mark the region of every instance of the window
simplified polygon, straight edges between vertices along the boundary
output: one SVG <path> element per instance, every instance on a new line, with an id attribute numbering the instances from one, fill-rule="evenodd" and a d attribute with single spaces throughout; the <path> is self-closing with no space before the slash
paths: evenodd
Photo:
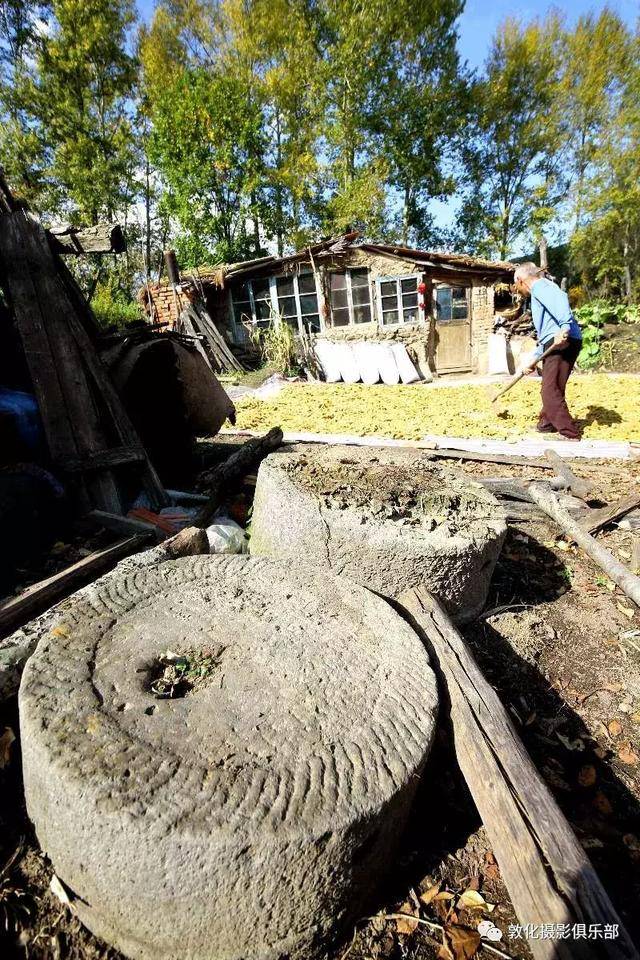
<path id="1" fill-rule="evenodd" d="M 320 326 L 318 299 L 314 274 L 310 272 L 299 275 L 259 278 L 232 286 L 231 293 L 236 328 L 250 323 L 264 328 L 276 316 L 281 317 L 297 334 L 303 329 L 319 332 Z"/>
<path id="2" fill-rule="evenodd" d="M 256 321 L 258 326 L 263 327 L 267 326 L 271 318 L 272 312 L 272 304 L 270 290 L 269 278 L 261 278 L 250 281 L 253 294 Z"/>
<path id="3" fill-rule="evenodd" d="M 276 293 L 279 315 L 293 328 L 296 333 L 301 330 L 305 331 L 319 332 L 320 328 L 318 301 L 314 273 L 305 273 L 299 275 L 276 278 Z"/>
<path id="4" fill-rule="evenodd" d="M 300 309 L 300 314 L 303 327 L 308 331 L 317 333 L 320 332 L 320 321 L 315 277 L 313 273 L 305 273 L 299 275 L 296 279 L 298 290 Z"/>
<path id="5" fill-rule="evenodd" d="M 469 319 L 467 287 L 456 287 L 440 286 L 435 289 L 436 305 L 436 314 L 438 323 Z"/>
<path id="6" fill-rule="evenodd" d="M 253 322 L 253 310 L 249 283 L 244 283 L 232 289 L 232 300 L 235 325 L 241 328 L 243 324 Z"/>
<path id="7" fill-rule="evenodd" d="M 338 272 L 331 272 L 330 277 L 330 287 L 331 309 L 334 326 L 345 326 L 351 323 L 370 323 L 372 318 L 368 268 L 359 268 Z"/>
<path id="8" fill-rule="evenodd" d="M 421 321 L 418 303 L 418 275 L 413 275 L 408 277 L 390 278 L 383 278 L 378 281 L 378 290 L 381 324 L 386 325 L 405 323 L 415 324 Z"/>

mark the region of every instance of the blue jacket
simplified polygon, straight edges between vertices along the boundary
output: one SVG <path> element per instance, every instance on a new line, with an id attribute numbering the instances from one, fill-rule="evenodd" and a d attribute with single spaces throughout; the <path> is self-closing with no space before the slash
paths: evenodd
<path id="1" fill-rule="evenodd" d="M 531 309 L 533 322 L 537 335 L 537 345 L 535 354 L 538 358 L 543 352 L 543 344 L 554 337 L 562 330 L 567 330 L 571 338 L 582 339 L 581 330 L 572 313 L 567 294 L 551 281 L 545 278 L 539 278 L 533 284 L 531 290 Z"/>

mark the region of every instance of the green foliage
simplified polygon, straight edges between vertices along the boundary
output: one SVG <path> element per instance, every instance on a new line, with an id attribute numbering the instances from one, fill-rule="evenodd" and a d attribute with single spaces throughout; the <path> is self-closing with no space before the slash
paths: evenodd
<path id="1" fill-rule="evenodd" d="M 526 231 L 539 232 L 552 217 L 557 199 L 564 191 L 559 152 L 562 141 L 561 119 L 553 108 L 560 82 L 562 25 L 557 15 L 552 13 L 543 21 L 535 21 L 525 26 L 513 19 L 506 20 L 495 35 L 483 78 L 476 83 L 472 93 L 474 111 L 468 138 L 463 147 L 465 170 L 465 201 L 460 218 L 462 241 L 471 249 L 505 259 L 516 239 Z"/>
<path id="2" fill-rule="evenodd" d="M 115 327 L 120 328 L 142 319 L 142 313 L 138 304 L 130 301 L 123 292 L 116 289 L 108 282 L 98 284 L 91 302 L 92 309 L 101 328 Z"/>
<path id="3" fill-rule="evenodd" d="M 596 300 L 585 304 L 574 311 L 582 331 L 583 345 L 578 358 L 578 363 L 581 368 L 588 369 L 598 365 L 600 361 L 603 336 L 605 324 L 628 323 L 640 323 L 640 307 L 612 301 Z"/>
<path id="4" fill-rule="evenodd" d="M 265 328 L 256 327 L 252 333 L 252 340 L 258 346 L 264 363 L 285 376 L 293 376 L 299 373 L 300 367 L 299 354 L 293 330 L 282 318 L 273 317 Z"/>

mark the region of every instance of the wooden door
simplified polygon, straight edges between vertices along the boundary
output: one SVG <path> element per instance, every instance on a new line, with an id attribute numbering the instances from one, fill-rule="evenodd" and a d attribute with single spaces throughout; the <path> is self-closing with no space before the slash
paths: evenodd
<path id="1" fill-rule="evenodd" d="M 436 319 L 435 354 L 436 369 L 438 373 L 463 372 L 471 369 L 471 331 L 470 288 L 438 284 L 434 289 L 434 307 Z"/>

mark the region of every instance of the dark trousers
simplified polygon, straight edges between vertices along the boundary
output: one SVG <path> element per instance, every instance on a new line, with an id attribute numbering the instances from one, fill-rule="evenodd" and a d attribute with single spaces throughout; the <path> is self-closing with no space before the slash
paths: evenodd
<path id="1" fill-rule="evenodd" d="M 582 344 L 581 340 L 570 337 L 565 346 L 560 347 L 543 360 L 542 385 L 541 389 L 542 405 L 537 427 L 542 431 L 554 428 L 562 435 L 570 439 L 580 438 L 580 431 L 570 414 L 565 397 L 566 384 L 580 352 Z M 543 350 L 551 345 L 552 341 L 550 340 L 543 344 Z"/>

